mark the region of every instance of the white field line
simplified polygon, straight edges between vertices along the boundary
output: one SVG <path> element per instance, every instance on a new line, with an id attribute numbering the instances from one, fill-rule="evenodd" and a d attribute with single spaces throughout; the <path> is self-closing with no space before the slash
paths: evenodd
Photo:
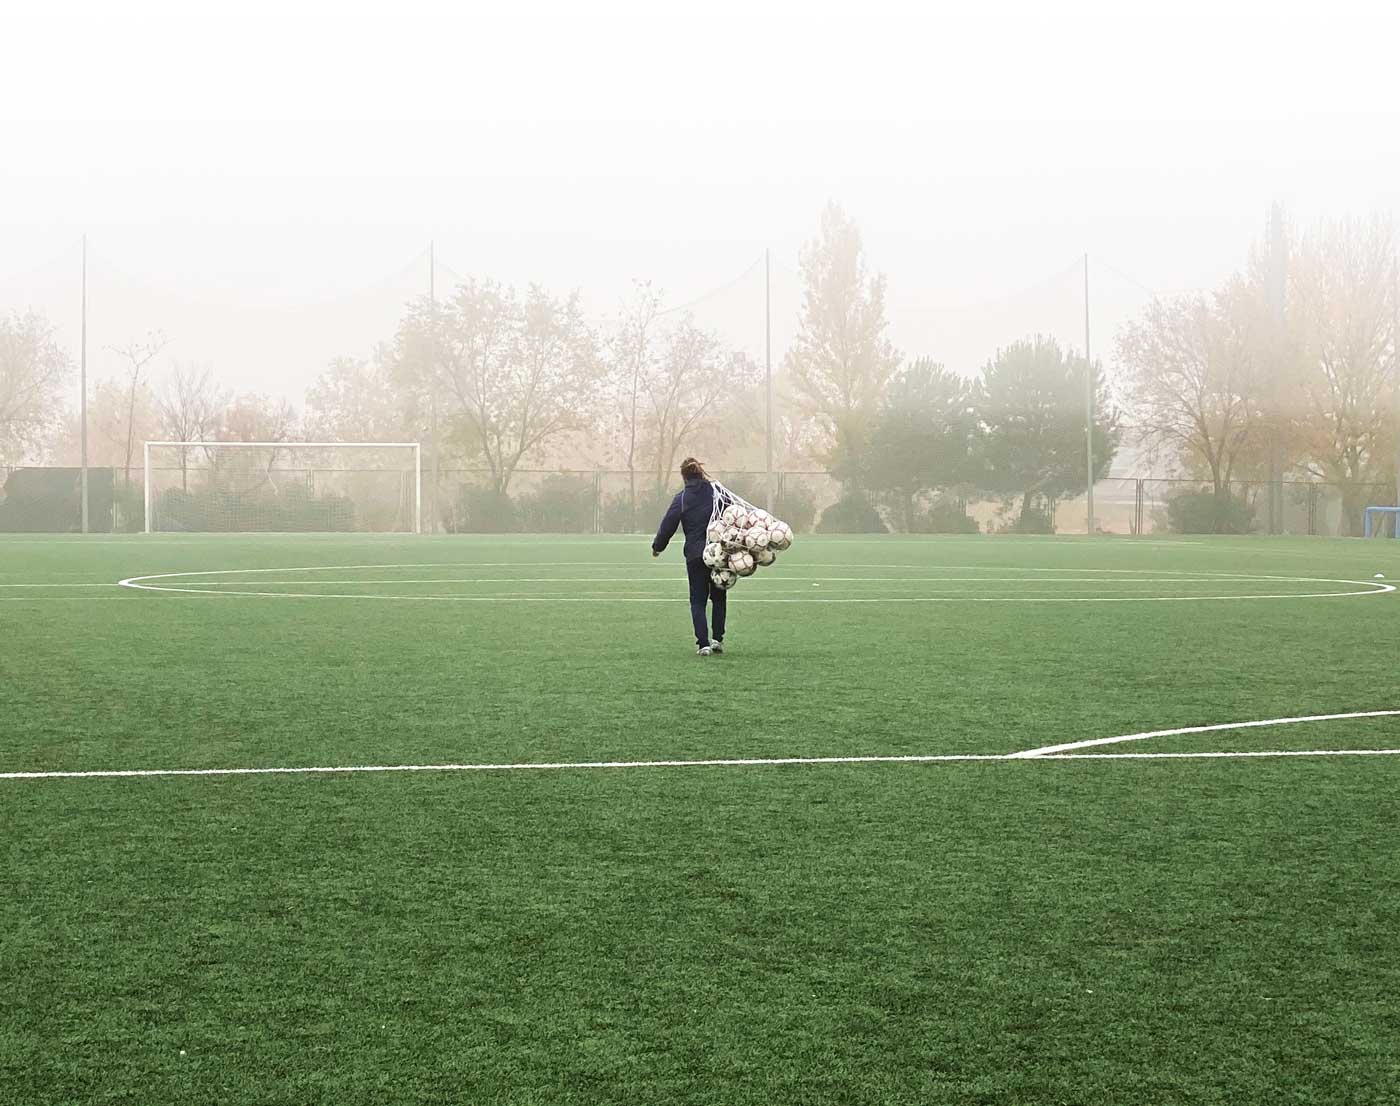
<path id="1" fill-rule="evenodd" d="M 1394 586 L 1371 590 L 1298 593 L 1166 596 L 1064 597 L 1002 596 L 991 597 L 945 596 L 896 597 L 892 596 L 853 597 L 763 598 L 744 596 L 744 604 L 802 604 L 951 603 L 1119 603 L 1307 599 L 1374 595 L 1395 590 Z M 121 581 L 121 586 L 158 593 L 198 595 L 219 598 L 255 597 L 286 599 L 345 599 L 405 602 L 522 603 L 675 603 L 675 598 L 617 595 L 591 597 L 569 596 L 514 596 L 398 595 L 373 593 L 232 591 L 145 585 L 136 581 L 144 578 Z M 1364 585 L 1363 581 L 1328 581 Z"/>
<path id="2" fill-rule="evenodd" d="M 222 589 L 229 584 L 250 584 L 254 581 L 227 579 L 234 575 L 441 568 L 484 567 L 434 563 L 342 565 L 189 571 L 137 576 L 118 581 L 119 586 L 138 590 L 202 596 L 298 599 L 368 599 L 372 600 L 495 603 L 671 603 L 671 597 L 615 595 L 531 596 L 403 595 L 357 592 L 300 592 Z M 803 598 L 749 597 L 746 591 L 744 602 L 768 604 L 799 603 L 845 604 L 894 603 L 1072 603 L 1177 602 L 1315 598 L 1361 596 L 1396 591 L 1395 586 L 1378 582 L 1243 574 L 1215 574 L 1177 570 L 1161 570 L 1160 575 L 1174 579 L 1162 582 L 1192 582 L 1191 577 L 1234 580 L 1343 584 L 1363 589 L 1358 591 L 1215 595 L 1135 596 L 1079 596 L 989 595 L 827 597 L 807 596 Z M 530 583 L 532 579 L 517 577 L 496 581 L 504 583 Z M 846 582 L 865 582 L 869 577 L 826 578 Z M 1014 571 L 1062 571 L 1099 572 L 1093 569 L 1063 570 L 1010 569 Z M 177 581 L 195 586 L 180 587 L 151 581 Z M 542 583 L 564 583 L 570 581 L 556 578 L 533 580 Z M 936 566 L 944 570 L 961 571 L 970 566 Z M 1104 570 L 1112 573 L 1143 572 L 1139 570 Z M 313 586 L 330 585 L 330 581 L 317 580 Z M 985 572 L 993 566 L 974 566 Z M 595 583 L 599 581 L 588 579 L 573 582 Z"/>
<path id="3" fill-rule="evenodd" d="M 0 583 L 0 588 L 43 588 L 50 589 L 73 588 L 108 588 L 119 586 L 116 582 L 109 582 L 52 583 Z"/>
<path id="4" fill-rule="evenodd" d="M 618 561 L 547 561 L 387 563 L 237 568 L 160 574 L 164 576 L 211 576 L 297 572 L 352 571 L 443 568 L 447 569 L 569 567 L 628 567 L 672 572 L 672 563 L 647 559 Z M 1293 577 L 1216 572 L 1205 570 L 1179 570 L 1134 568 L 1032 567 L 1013 565 L 995 565 L 870 563 L 790 561 L 783 560 L 785 571 L 834 568 L 902 569 L 948 571 L 1055 573 L 1129 574 L 1152 571 L 1164 576 L 1202 576 L 1214 578 L 1289 579 Z"/>
<path id="5" fill-rule="evenodd" d="M 564 762 L 474 763 L 239 768 L 0 772 L 0 779 L 104 778 L 133 778 L 179 776 L 211 776 L 392 773 L 399 772 L 474 772 L 714 767 L 740 767 L 880 763 L 916 763 L 1006 760 L 1003 754 L 935 755 L 753 758 Z"/>
<path id="6" fill-rule="evenodd" d="M 1092 739 L 1047 746 L 1010 754 L 1013 759 L 1039 758 L 1080 749 L 1164 737 L 1328 721 L 1400 716 L 1400 710 L 1378 710 L 1370 711 L 1291 717 L 1159 730 L 1112 737 Z M 1154 754 L 1161 757 L 1167 754 Z"/>
<path id="7" fill-rule="evenodd" d="M 1010 757 L 1006 759 L 1024 759 L 1032 762 L 1045 760 L 1064 761 L 1095 760 L 1141 760 L 1259 758 L 1377 756 L 1400 755 L 1400 749 L 1339 749 L 1333 750 L 1218 751 L 1162 752 L 1060 754 L 1046 754 L 1032 758 Z"/>
<path id="8" fill-rule="evenodd" d="M 1066 755 L 1068 750 L 1157 737 L 1312 722 L 1400 716 L 1400 709 L 1280 718 L 1153 731 L 1057 745 L 1008 754 L 956 754 L 864 755 L 832 757 L 740 758 L 677 760 L 493 763 L 470 763 L 182 769 L 151 769 L 2 772 L 0 779 L 19 780 L 86 778 L 123 778 L 431 772 L 586 770 L 642 768 L 734 767 L 887 763 L 950 763 L 1043 760 L 1110 760 L 1355 756 L 1384 756 L 1400 754 L 1400 749 L 1272 750 L 1262 751 L 1094 754 Z"/>
<path id="9" fill-rule="evenodd" d="M 151 769 L 0 772 L 0 780 L 24 781 L 58 779 L 197 777 L 416 773 L 431 772 L 494 772 L 727 767 L 764 767 L 875 764 L 932 764 L 936 763 L 1074 761 L 1176 759 L 1284 758 L 1400 755 L 1400 749 L 1298 750 L 1092 754 L 1075 755 L 1053 754 L 1027 758 L 1013 754 L 965 754 L 931 755 L 759 758 L 569 762 L 472 763 L 185 769 Z"/>
<path id="10" fill-rule="evenodd" d="M 423 585 L 429 584 L 572 583 L 615 583 L 675 587 L 685 582 L 674 573 L 662 578 L 624 580 L 606 576 L 576 577 L 497 577 L 345 579 L 281 579 L 261 581 L 265 586 Z M 820 576 L 819 582 L 920 584 L 927 583 L 1022 583 L 1093 586 L 1136 584 L 1220 583 L 1219 579 L 1208 577 L 1179 577 L 1088 579 L 1047 579 L 1043 577 L 1010 577 Z M 248 584 L 254 581 L 206 579 L 199 581 L 201 587 Z M 26 584 L 0 585 L 14 587 L 117 586 L 114 582 L 101 585 Z M 1257 582 L 1277 582 L 1275 577 L 1236 577 Z"/>

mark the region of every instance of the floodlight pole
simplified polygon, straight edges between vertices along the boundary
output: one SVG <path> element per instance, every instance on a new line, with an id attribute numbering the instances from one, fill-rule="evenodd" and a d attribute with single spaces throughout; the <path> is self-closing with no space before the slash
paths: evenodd
<path id="1" fill-rule="evenodd" d="M 1085 403 L 1086 417 L 1086 519 L 1087 533 L 1091 535 L 1095 532 L 1093 443 L 1092 439 L 1094 415 L 1094 385 L 1090 344 L 1089 272 L 1087 252 L 1084 256 L 1084 298 L 1086 381 Z"/>
<path id="2" fill-rule="evenodd" d="M 436 534 L 438 522 L 438 498 L 440 486 L 440 466 L 439 461 L 437 383 L 436 378 L 438 337 L 437 332 L 435 286 L 435 243 L 430 240 L 429 251 L 430 336 L 430 369 L 429 378 L 430 400 L 430 419 L 431 481 L 430 498 L 432 514 L 430 532 Z M 421 465 L 419 480 L 421 489 Z"/>
<path id="3" fill-rule="evenodd" d="M 80 473 L 81 532 L 86 535 L 89 531 L 88 446 L 87 423 L 87 309 L 86 282 L 87 258 L 86 237 L 85 233 L 82 238 L 81 289 L 80 387 Z"/>
<path id="4" fill-rule="evenodd" d="M 152 522 L 151 499 L 151 472 L 150 451 L 151 443 L 148 441 L 143 444 L 143 490 L 144 512 L 144 532 L 148 534 L 153 533 Z"/>
<path id="5" fill-rule="evenodd" d="M 1394 462 L 1395 468 L 1395 504 L 1400 507 L 1400 267 L 1394 259 L 1392 265 L 1392 384 L 1393 392 L 1395 448 Z M 1400 516 L 1395 516 L 1392 520 L 1394 537 L 1400 538 Z"/>
<path id="6" fill-rule="evenodd" d="M 771 277 L 770 250 L 765 248 L 765 360 L 766 382 L 766 450 L 767 490 L 767 509 L 771 512 L 775 511 L 773 420 L 773 396 L 771 342 Z"/>

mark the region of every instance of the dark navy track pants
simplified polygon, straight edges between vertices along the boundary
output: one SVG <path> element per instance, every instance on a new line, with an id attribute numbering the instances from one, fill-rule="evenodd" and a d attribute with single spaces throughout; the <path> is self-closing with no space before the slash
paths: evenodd
<path id="1" fill-rule="evenodd" d="M 701 558 L 687 558 L 686 562 L 689 585 L 691 611 L 697 645 L 703 647 L 714 641 L 722 641 L 725 633 L 727 592 L 711 583 L 710 571 Z M 713 617 L 713 635 L 707 625 L 706 601 L 711 604 Z"/>

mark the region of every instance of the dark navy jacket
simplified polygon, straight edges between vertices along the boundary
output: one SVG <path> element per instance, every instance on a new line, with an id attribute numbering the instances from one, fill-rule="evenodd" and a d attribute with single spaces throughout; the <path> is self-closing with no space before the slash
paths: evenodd
<path id="1" fill-rule="evenodd" d="M 678 527 L 682 528 L 685 536 L 684 555 L 688 560 L 701 557 L 705 545 L 706 531 L 711 518 L 714 493 L 712 485 L 704 479 L 694 478 L 686 481 L 683 489 L 673 500 L 662 520 L 653 544 L 653 551 L 659 554 L 665 550 Z"/>

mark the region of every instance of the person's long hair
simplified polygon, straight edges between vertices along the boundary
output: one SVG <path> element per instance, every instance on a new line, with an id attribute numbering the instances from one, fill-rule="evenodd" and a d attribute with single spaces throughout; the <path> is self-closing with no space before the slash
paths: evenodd
<path id="1" fill-rule="evenodd" d="M 680 465 L 680 474 L 684 480 L 699 479 L 708 481 L 710 479 L 701 462 L 693 457 L 686 457 Z"/>

